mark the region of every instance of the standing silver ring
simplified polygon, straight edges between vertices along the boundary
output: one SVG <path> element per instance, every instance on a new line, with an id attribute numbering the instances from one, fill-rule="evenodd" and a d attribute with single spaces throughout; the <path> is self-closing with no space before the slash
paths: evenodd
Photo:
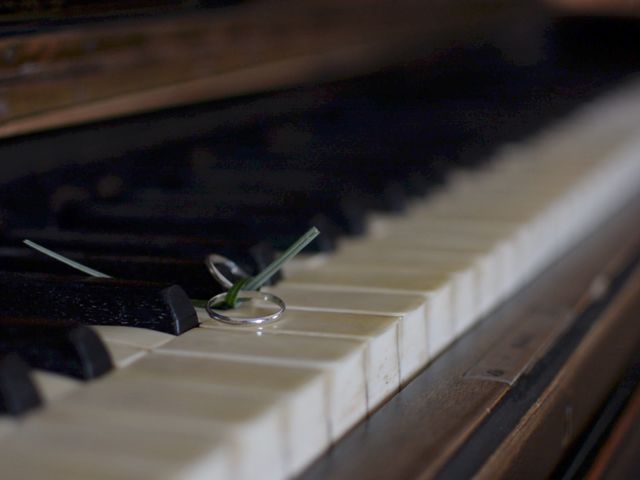
<path id="1" fill-rule="evenodd" d="M 221 293 L 213 297 L 207 302 L 206 309 L 210 317 L 221 322 L 233 325 L 261 325 L 273 322 L 280 318 L 286 309 L 286 304 L 281 298 L 273 294 L 250 290 L 240 292 L 237 298 L 238 300 L 249 299 L 256 299 L 266 303 L 270 303 L 279 307 L 278 311 L 268 315 L 248 317 L 236 316 L 227 316 L 215 310 L 215 306 L 225 300 L 227 292 Z"/>
<path id="2" fill-rule="evenodd" d="M 218 254 L 210 254 L 205 259 L 205 264 L 208 270 L 211 274 L 222 287 L 228 290 L 233 286 L 233 282 L 228 279 L 220 272 L 216 266 L 216 264 L 220 264 L 226 266 L 233 275 L 242 278 L 248 278 L 249 276 L 245 271 L 234 262 L 226 257 Z"/>

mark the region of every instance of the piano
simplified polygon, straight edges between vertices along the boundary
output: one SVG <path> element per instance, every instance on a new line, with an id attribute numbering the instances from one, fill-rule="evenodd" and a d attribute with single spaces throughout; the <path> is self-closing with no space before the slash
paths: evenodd
<path id="1" fill-rule="evenodd" d="M 640 86 L 637 17 L 581 15 L 534 2 L 377 0 L 114 1 L 6 2 L 0 8 L 0 459 L 2 478 L 160 479 L 535 478 L 634 478 L 640 473 L 637 455 L 640 395 Z M 227 288 L 213 277 L 206 261 L 215 253 L 234 262 L 214 264 L 234 282 L 260 273 L 312 225 L 322 232 L 262 288 L 266 301 L 244 302 L 225 315 L 263 316 L 275 311 L 266 298 L 280 297 L 287 308 L 277 321 L 258 325 L 231 325 L 215 320 L 204 306 Z M 94 270 L 91 276 L 24 245 L 25 238 Z"/>

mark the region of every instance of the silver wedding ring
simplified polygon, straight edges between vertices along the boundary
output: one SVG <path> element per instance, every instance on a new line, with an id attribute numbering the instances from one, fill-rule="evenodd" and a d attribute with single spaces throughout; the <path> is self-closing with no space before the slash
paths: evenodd
<path id="1" fill-rule="evenodd" d="M 278 310 L 271 314 L 259 316 L 246 316 L 248 317 L 225 315 L 214 307 L 223 302 L 228 292 L 221 293 L 209 299 L 206 306 L 206 310 L 211 318 L 227 324 L 236 325 L 264 325 L 275 321 L 280 318 L 286 309 L 286 304 L 281 298 L 273 294 L 256 291 L 240 291 L 237 301 L 248 300 L 257 300 L 277 306 Z"/>
<path id="2" fill-rule="evenodd" d="M 220 272 L 216 266 L 216 264 L 223 265 L 229 269 L 230 273 L 240 278 L 248 278 L 249 276 L 245 271 L 234 262 L 226 257 L 218 254 L 209 254 L 205 260 L 205 264 L 208 270 L 217 282 L 224 288 L 228 290 L 233 286 L 233 282 L 228 279 Z"/>

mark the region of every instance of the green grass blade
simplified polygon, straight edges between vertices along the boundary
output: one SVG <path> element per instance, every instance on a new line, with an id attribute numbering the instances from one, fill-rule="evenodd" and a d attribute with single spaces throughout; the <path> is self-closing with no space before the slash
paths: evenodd
<path id="1" fill-rule="evenodd" d="M 38 244 L 27 239 L 22 242 L 31 248 L 32 248 L 54 259 L 63 263 L 88 275 L 99 278 L 113 278 L 110 276 L 81 264 L 61 255 Z"/>
<path id="2" fill-rule="evenodd" d="M 248 290 L 256 290 L 263 286 L 271 277 L 281 269 L 284 264 L 299 253 L 303 249 L 314 239 L 318 236 L 320 232 L 316 227 L 312 227 L 284 252 L 280 257 L 275 260 L 256 276 L 251 278 L 244 286 L 243 289 Z"/>

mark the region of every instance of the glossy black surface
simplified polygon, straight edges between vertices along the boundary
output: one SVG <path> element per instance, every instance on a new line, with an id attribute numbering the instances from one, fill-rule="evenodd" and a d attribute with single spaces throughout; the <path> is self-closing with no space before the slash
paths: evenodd
<path id="1" fill-rule="evenodd" d="M 183 289 L 175 285 L 169 286 L 139 282 L 95 278 L 83 279 L 36 274 L 23 274 L 0 272 L 0 300 L 3 316 L 14 318 L 30 318 L 78 322 L 89 325 L 116 325 L 146 328 L 177 335 L 197 326 L 197 317 L 194 307 Z"/>
<path id="2" fill-rule="evenodd" d="M 78 378 L 83 380 L 87 380 L 98 377 L 108 372 L 113 367 L 111 359 L 106 347 L 96 333 L 88 327 L 82 325 L 72 321 L 67 321 L 27 318 L 14 318 L 0 317 L 0 354 L 14 353 L 18 355 L 32 367 Z"/>
<path id="3" fill-rule="evenodd" d="M 96 270 L 124 280 L 137 280 L 169 284 L 174 282 L 180 285 L 192 299 L 207 299 L 224 291 L 223 287 L 219 284 L 209 272 L 204 261 L 204 255 L 198 260 L 171 257 L 122 255 L 88 254 L 72 251 L 58 250 L 64 256 Z M 22 248 L 0 247 L 0 261 L 3 271 L 21 273 L 47 273 L 59 276 L 76 277 L 81 273 L 67 265 L 26 247 Z M 233 281 L 238 280 L 228 272 L 224 273 Z M 255 269 L 249 268 L 246 273 L 255 274 Z"/>
<path id="4" fill-rule="evenodd" d="M 48 228 L 46 229 L 13 229 L 0 234 L 0 245 L 8 247 L 19 248 L 23 247 L 23 239 L 29 239 L 55 250 L 75 251 L 98 255 L 159 257 L 180 258 L 200 262 L 210 253 L 217 253 L 232 259 L 250 273 L 260 271 L 275 258 L 273 248 L 264 243 L 257 243 L 237 238 L 230 238 L 221 232 L 210 232 L 204 237 L 197 237 L 182 235 L 152 235 L 147 232 L 141 234 L 88 232 Z"/>
<path id="5" fill-rule="evenodd" d="M 41 405 L 41 400 L 38 392 L 30 376 L 29 369 L 27 365 L 16 355 L 12 354 L 0 354 L 0 414 L 20 415 Z"/>
<path id="6" fill-rule="evenodd" d="M 239 238 L 246 242 L 259 242 L 261 238 L 273 239 L 271 243 L 277 248 L 285 248 L 312 226 L 317 226 L 325 234 L 314 244 L 318 250 L 333 249 L 337 232 L 333 222 L 321 213 L 309 215 L 286 212 L 251 211 L 239 216 L 238 212 L 216 207 L 215 203 L 209 205 L 193 203 L 188 204 L 174 203 L 170 197 L 165 200 L 126 202 L 83 202 L 70 205 L 62 211 L 59 217 L 60 225 L 64 228 L 92 231 L 171 234 L 179 233 L 188 235 L 206 237 L 206 232 L 215 232 L 225 235 L 229 238 Z"/>

